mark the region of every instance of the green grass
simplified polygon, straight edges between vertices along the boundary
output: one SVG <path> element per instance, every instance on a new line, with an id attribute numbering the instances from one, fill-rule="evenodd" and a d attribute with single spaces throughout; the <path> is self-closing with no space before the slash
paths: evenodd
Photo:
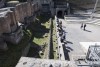
<path id="1" fill-rule="evenodd" d="M 48 42 L 48 37 L 43 37 L 45 38 L 34 38 L 33 42 L 34 42 L 39 45 L 44 45 L 44 43 Z"/>
<path id="2" fill-rule="evenodd" d="M 49 18 L 44 16 L 38 16 L 36 17 L 36 21 L 34 22 L 29 26 L 29 29 L 28 29 L 29 34 L 34 34 L 32 35 L 33 36 L 32 42 L 33 42 L 33 46 L 35 45 L 35 46 L 38 46 L 34 48 L 35 47 L 31 48 L 31 50 L 30 50 L 29 54 L 28 54 L 29 56 L 34 56 L 38 58 L 45 58 L 46 57 L 47 53 L 46 53 L 46 50 L 48 45 L 48 39 L 49 39 L 50 22 L 49 22 Z M 46 44 L 45 48 L 41 50 L 38 51 L 39 48 L 40 48 L 41 46 L 43 46 Z M 41 51 L 43 51 L 43 55 L 41 55 L 39 52 Z M 37 52 L 34 52 L 34 51 L 37 51 Z M 36 55 L 36 56 L 35 55 Z"/>
<path id="3" fill-rule="evenodd" d="M 47 44 L 46 45 L 46 46 L 43 53 L 44 53 L 44 55 L 40 55 L 41 58 L 46 58 L 47 52 L 47 50 L 46 52 L 47 47 L 49 40 L 48 42 L 49 36 L 49 32 L 44 33 L 43 31 L 44 35 L 40 38 L 34 37 L 34 38 L 33 42 L 39 45 L 40 46 Z M 46 23 L 41 24 L 47 28 L 45 29 L 49 29 L 50 27 L 50 23 L 46 22 Z M 37 36 L 42 34 L 42 32 L 35 32 Z"/>
<path id="4" fill-rule="evenodd" d="M 45 32 L 47 33 L 43 32 L 45 34 L 40 38 L 34 37 L 34 38 L 33 42 L 39 45 L 44 45 L 44 43 L 48 43 L 48 40 L 49 32 Z M 46 27 L 46 29 L 50 29 L 50 23 L 47 22 L 45 23 L 40 24 Z M 41 32 L 33 32 L 38 36 L 42 34 L 43 33 Z M 45 30 L 45 29 L 44 28 L 44 30 Z"/>
<path id="5" fill-rule="evenodd" d="M 25 36 L 24 34 L 23 38 L 20 43 L 16 45 L 9 43 L 8 44 L 9 50 L 8 50 L 4 52 L 0 53 L 0 67 L 15 67 L 15 66 L 18 62 L 20 58 L 22 55 L 22 53 L 25 48 L 28 44 L 30 38 L 33 37 L 32 42 L 36 43 L 35 44 L 40 46 L 45 44 L 45 42 L 48 46 L 48 39 L 49 35 L 50 23 L 48 21 L 50 20 L 45 18 L 45 17 L 39 16 L 42 18 L 40 19 L 39 17 L 39 21 L 42 23 L 38 26 L 38 24 L 36 25 L 33 24 L 35 23 L 31 23 L 34 25 L 29 26 L 31 27 L 25 31 L 24 32 Z M 41 59 L 42 58 L 45 56 L 46 52 L 44 51 L 44 55 L 41 55 Z M 46 46 L 44 50 L 46 50 L 47 48 L 47 46 Z M 37 29 L 35 31 L 35 33 L 33 29 Z M 44 19 L 46 20 L 43 20 Z"/>
<path id="6" fill-rule="evenodd" d="M 53 23 L 53 47 L 54 55 L 54 59 L 58 59 L 57 50 L 56 46 L 57 48 L 58 46 L 57 41 L 56 30 L 55 23 Z"/>

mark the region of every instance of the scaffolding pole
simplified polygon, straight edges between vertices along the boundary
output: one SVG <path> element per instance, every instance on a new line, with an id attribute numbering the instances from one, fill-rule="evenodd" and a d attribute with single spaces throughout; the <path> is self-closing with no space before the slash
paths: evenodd
<path id="1" fill-rule="evenodd" d="M 93 15 L 96 10 L 97 4 L 98 4 L 98 0 L 96 0 L 93 11 L 92 12 L 91 19 L 93 19 Z"/>

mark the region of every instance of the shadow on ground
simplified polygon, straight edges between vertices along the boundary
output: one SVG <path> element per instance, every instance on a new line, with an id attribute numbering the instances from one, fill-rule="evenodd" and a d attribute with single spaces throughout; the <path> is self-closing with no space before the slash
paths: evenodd
<path id="1" fill-rule="evenodd" d="M 32 47 L 32 48 L 34 51 L 34 53 L 32 52 L 33 55 L 30 54 L 29 56 L 39 57 L 37 58 L 41 57 L 39 55 L 39 49 L 37 49 L 41 47 L 40 46 L 32 42 L 34 39 L 34 37 L 38 38 L 42 38 L 45 33 L 49 32 L 49 28 L 48 30 L 45 26 L 41 25 L 41 23 L 44 23 L 49 20 L 49 17 L 46 17 L 45 19 L 44 15 L 42 19 L 41 17 L 40 20 L 35 22 L 33 22 L 28 26 L 26 30 L 24 30 L 24 35 L 22 40 L 19 44 L 15 45 L 10 43 L 7 43 L 8 45 L 9 50 L 5 51 L 0 51 L 0 67 L 15 67 L 15 66 L 19 60 L 22 55 L 22 52 L 25 48 L 27 44 L 28 46 L 28 43 L 31 43 L 37 46 Z M 30 32 L 29 31 L 27 35 L 27 30 L 31 31 Z M 32 34 L 32 36 L 31 37 L 28 35 Z M 31 48 L 29 49 L 31 50 Z"/>
<path id="2" fill-rule="evenodd" d="M 31 46 L 27 55 L 27 57 L 32 57 L 37 58 L 41 58 L 39 54 L 39 52 L 41 49 L 41 47 L 37 44 L 33 42 L 32 41 Z"/>
<path id="3" fill-rule="evenodd" d="M 92 32 L 92 31 L 85 29 L 84 31 L 88 32 Z"/>
<path id="4" fill-rule="evenodd" d="M 67 43 L 68 44 L 63 44 L 63 48 L 65 57 L 65 61 L 66 60 L 70 61 L 69 53 L 74 50 L 70 47 L 66 45 L 69 44 Z M 74 44 L 71 42 L 68 43 L 70 44 Z"/>
<path id="5" fill-rule="evenodd" d="M 38 38 L 43 38 L 43 36 L 44 34 L 49 32 L 49 29 L 45 28 L 47 27 L 41 24 L 44 23 L 45 23 L 51 18 L 49 17 L 41 16 L 36 18 L 39 18 L 34 22 L 30 24 L 27 28 L 27 30 L 29 30 L 32 35 L 31 39 L 35 37 Z"/>
<path id="6" fill-rule="evenodd" d="M 28 43 L 29 39 L 29 38 L 25 33 L 23 37 L 23 38 L 20 43 L 17 44 L 17 45 L 9 43 L 10 42 L 7 42 L 8 46 L 9 49 L 7 51 L 3 51 L 1 52 L 0 50 L 0 67 L 15 67 L 15 66 L 19 60 L 22 55 L 22 52 Z"/>
<path id="7" fill-rule="evenodd" d="M 39 54 L 39 51 L 42 51 L 44 49 L 41 49 L 41 45 L 39 44 L 37 44 L 33 42 L 34 38 L 39 38 L 37 39 L 41 38 L 45 38 L 42 36 L 45 35 L 47 32 L 48 34 L 50 29 L 48 27 L 47 29 L 45 25 L 41 25 L 44 24 L 48 21 L 49 21 L 50 17 L 48 16 L 49 17 L 45 16 L 41 15 L 43 16 L 38 16 L 35 22 L 32 23 L 28 26 L 26 32 L 27 30 L 31 31 L 29 32 L 31 35 L 31 39 L 30 37 L 29 43 L 31 43 L 31 46 L 29 52 L 27 56 L 30 57 L 41 58 Z M 43 45 L 44 45 L 44 44 L 43 43 Z"/>

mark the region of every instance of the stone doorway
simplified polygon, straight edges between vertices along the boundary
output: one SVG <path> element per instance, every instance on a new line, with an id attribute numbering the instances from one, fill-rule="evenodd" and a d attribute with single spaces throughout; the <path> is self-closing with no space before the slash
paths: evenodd
<path id="1" fill-rule="evenodd" d="M 61 10 L 57 12 L 57 17 L 62 17 L 63 16 L 63 12 Z"/>

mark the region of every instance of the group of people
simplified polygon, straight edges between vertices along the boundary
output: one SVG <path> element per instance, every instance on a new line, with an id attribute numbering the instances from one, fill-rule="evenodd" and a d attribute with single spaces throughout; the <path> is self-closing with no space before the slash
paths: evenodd
<path id="1" fill-rule="evenodd" d="M 65 36 L 66 36 L 64 31 L 62 27 L 62 21 L 59 21 L 59 19 L 57 19 L 57 25 L 60 38 L 61 37 L 60 41 L 63 42 L 64 42 L 65 38 Z"/>
<path id="2" fill-rule="evenodd" d="M 87 27 L 86 23 L 84 24 L 82 23 L 81 25 L 81 29 L 86 30 L 86 25 Z"/>

